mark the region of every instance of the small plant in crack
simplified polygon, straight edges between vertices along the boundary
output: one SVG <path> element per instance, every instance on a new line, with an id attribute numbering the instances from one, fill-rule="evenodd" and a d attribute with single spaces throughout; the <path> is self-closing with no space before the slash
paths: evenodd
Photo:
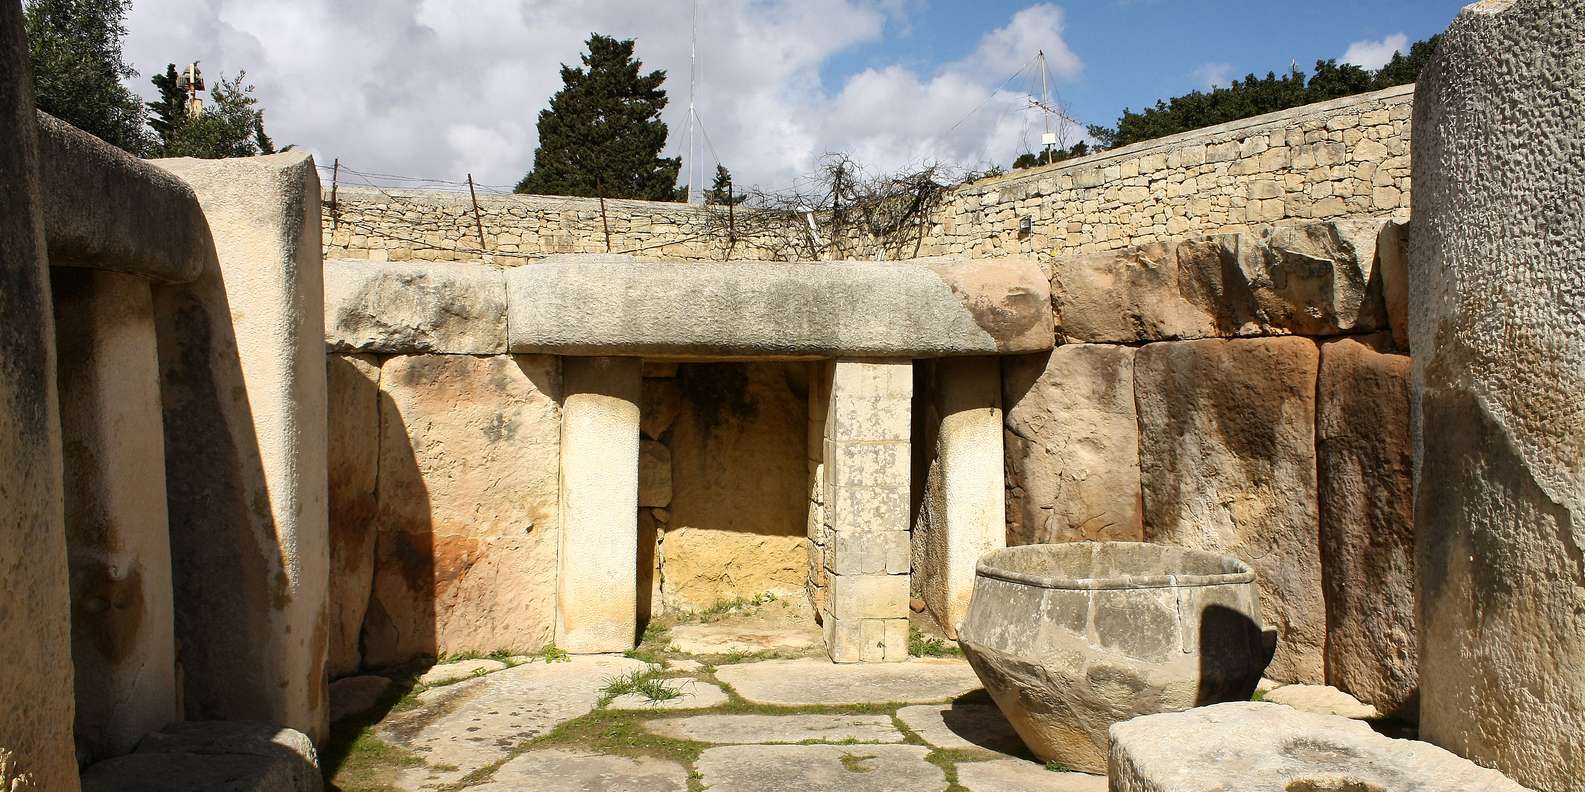
<path id="1" fill-rule="evenodd" d="M 925 635 L 916 628 L 910 628 L 909 635 L 909 655 L 917 657 L 948 657 L 961 655 L 961 650 L 957 647 L 949 644 L 939 638 Z"/>
<path id="2" fill-rule="evenodd" d="M 538 654 L 545 663 L 570 662 L 571 658 L 565 650 L 561 649 L 553 644 L 547 646 Z"/>
<path id="3" fill-rule="evenodd" d="M 654 704 L 679 698 L 683 695 L 680 690 L 668 684 L 668 681 L 660 677 L 658 669 L 648 669 L 629 672 L 615 677 L 607 678 L 601 693 L 600 704 L 603 706 L 618 697 L 628 694 L 636 694 L 648 703 Z"/>

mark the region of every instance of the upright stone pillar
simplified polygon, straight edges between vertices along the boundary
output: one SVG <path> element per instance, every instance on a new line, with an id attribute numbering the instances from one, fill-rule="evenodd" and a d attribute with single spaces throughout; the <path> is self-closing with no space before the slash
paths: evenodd
<path id="1" fill-rule="evenodd" d="M 212 231 L 218 262 L 189 284 L 155 288 L 176 612 L 186 715 L 191 719 L 261 720 L 297 729 L 320 741 L 327 733 L 326 675 L 329 573 L 326 432 L 326 388 L 319 185 L 313 159 L 302 152 L 220 160 L 171 159 L 154 162 L 191 185 Z"/>
<path id="2" fill-rule="evenodd" d="M 6 653 L 0 665 L 0 790 L 78 790 L 79 782 L 73 752 L 73 678 L 70 644 L 70 607 L 62 497 L 61 446 L 55 378 L 55 344 L 38 178 L 38 140 L 21 6 L 17 0 L 0 0 L 0 143 L 0 582 L 0 645 Z"/>
<path id="3" fill-rule="evenodd" d="M 58 366 L 66 491 L 66 518 L 73 607 L 73 659 L 76 672 L 76 736 L 95 761 L 130 752 L 142 736 L 181 718 L 175 684 L 175 646 L 164 448 L 154 314 L 149 282 L 138 277 L 102 271 L 56 267 L 52 272 L 59 355 Z"/>
<path id="4" fill-rule="evenodd" d="M 564 399 L 562 417 L 561 460 L 561 536 L 556 627 L 557 646 L 572 653 L 622 652 L 635 646 L 637 626 L 638 480 L 642 362 L 641 358 L 596 357 L 566 357 L 563 362 Z"/>
<path id="5" fill-rule="evenodd" d="M 1505 773 L 1529 787 L 1556 792 L 1585 791 L 1585 361 L 1585 111 L 1585 4 L 1561 0 L 1489 0 L 1467 7 L 1452 24 L 1417 86 L 1413 127 L 1413 204 L 1409 269 L 1416 472 L 1415 507 L 1422 738 Z"/>
<path id="6" fill-rule="evenodd" d="M 966 615 L 973 587 L 977 560 L 982 553 L 1006 546 L 1004 465 L 1000 365 L 998 357 L 944 358 L 929 363 L 932 406 L 937 417 L 933 454 L 925 487 L 925 496 L 913 543 L 915 589 L 920 593 L 928 609 L 950 637 L 956 638 L 956 625 Z"/>
<path id="7" fill-rule="evenodd" d="M 827 596 L 821 616 L 828 652 L 834 662 L 902 661 L 907 657 L 910 572 L 909 518 L 911 461 L 909 440 L 911 425 L 912 364 L 907 360 L 839 360 L 827 366 L 822 390 L 825 400 L 822 488 L 827 541 L 824 556 L 827 573 Z"/>

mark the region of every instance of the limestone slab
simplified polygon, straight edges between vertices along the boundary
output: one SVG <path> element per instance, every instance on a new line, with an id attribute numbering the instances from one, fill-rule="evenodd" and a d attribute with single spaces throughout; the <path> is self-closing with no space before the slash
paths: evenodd
<path id="1" fill-rule="evenodd" d="M 1192 341 L 1145 345 L 1135 356 L 1136 400 L 1139 409 L 1141 474 L 1147 540 L 1233 554 L 1256 571 L 1264 626 L 1279 631 L 1276 655 L 1265 675 L 1282 682 L 1319 684 L 1324 682 L 1325 606 L 1323 594 L 1315 448 L 1315 395 L 1319 355 L 1315 343 L 1302 337 Z"/>
<path id="2" fill-rule="evenodd" d="M 628 693 L 614 699 L 605 706 L 609 709 L 646 711 L 651 710 L 675 710 L 706 709 L 726 704 L 730 699 L 718 685 L 690 678 L 675 678 L 664 680 L 667 687 L 681 694 L 675 698 L 652 701 L 637 693 Z"/>
<path id="3" fill-rule="evenodd" d="M 1307 712 L 1364 720 L 1369 720 L 1382 717 L 1376 707 L 1361 702 L 1349 694 L 1329 685 L 1284 685 L 1264 693 L 1262 700 L 1291 707 Z"/>
<path id="4" fill-rule="evenodd" d="M 786 792 L 823 792 L 841 789 L 863 789 L 867 792 L 935 792 L 948 788 L 943 771 L 924 760 L 928 750 L 922 746 L 900 745 L 862 745 L 840 746 L 808 745 L 740 745 L 705 749 L 696 765 L 705 787 L 715 792 L 760 792 L 765 789 Z"/>
<path id="5" fill-rule="evenodd" d="M 481 675 L 507 668 L 505 663 L 490 659 L 473 659 L 434 665 L 417 678 L 420 684 L 433 686 Z"/>
<path id="6" fill-rule="evenodd" d="M 379 495 L 374 583 L 363 630 L 364 663 L 374 667 L 448 653 L 537 650 L 552 641 L 555 607 L 560 436 L 559 367 L 553 358 L 525 356 L 416 355 L 387 358 L 381 372 Z"/>
<path id="7" fill-rule="evenodd" d="M 639 508 L 665 508 L 671 504 L 673 496 L 673 476 L 672 455 L 667 446 L 659 442 L 645 438 L 641 440 L 639 462 L 639 481 L 638 502 Z"/>
<path id="8" fill-rule="evenodd" d="M 390 678 L 377 675 L 362 675 L 341 678 L 329 684 L 330 705 L 331 709 L 330 716 L 332 723 L 351 717 L 356 717 L 371 712 L 391 689 L 394 683 Z"/>
<path id="9" fill-rule="evenodd" d="M 472 792 L 685 792 L 688 788 L 688 770 L 678 763 L 646 757 L 634 758 L 558 750 L 529 751 L 512 759 L 496 769 L 488 782 L 467 787 Z"/>
<path id="10" fill-rule="evenodd" d="M 645 722 L 645 728 L 653 733 L 677 739 L 716 744 L 769 744 L 819 742 L 901 743 L 904 737 L 894 726 L 890 716 L 884 714 L 864 715 L 789 714 L 783 715 L 756 714 L 707 714 Z"/>
<path id="11" fill-rule="evenodd" d="M 761 652 L 766 651 L 803 651 L 817 647 L 822 636 L 812 622 L 803 628 L 745 626 L 735 623 L 720 624 L 710 623 L 683 624 L 669 628 L 670 646 L 679 652 L 696 655 L 706 655 Z"/>
<path id="12" fill-rule="evenodd" d="M 328 665 L 331 676 L 350 674 L 362 667 L 360 636 L 371 593 L 374 574 L 380 432 L 380 361 L 373 356 L 327 354 L 327 455 L 331 573 L 329 587 L 330 609 L 330 643 Z"/>
<path id="13" fill-rule="evenodd" d="M 440 262 L 373 262 L 365 260 L 330 260 L 325 262 L 325 340 L 333 350 L 393 354 L 443 353 L 448 354 L 502 354 L 506 352 L 506 297 L 503 271 L 487 265 Z"/>
<path id="14" fill-rule="evenodd" d="M 1205 792 L 1220 789 L 1248 792 L 1297 792 L 1301 790 L 1386 790 L 1393 792 L 1523 792 L 1524 788 L 1499 774 L 1425 742 L 1392 739 L 1376 733 L 1366 723 L 1341 717 L 1313 714 L 1269 703 L 1235 702 L 1133 719 L 1112 727 L 1109 775 L 1112 792 Z"/>
<path id="15" fill-rule="evenodd" d="M 430 766 L 404 771 L 400 780 L 411 789 L 430 788 L 451 783 L 508 755 L 512 748 L 594 708 L 607 681 L 622 674 L 645 670 L 649 665 L 633 659 L 610 656 L 574 656 L 565 662 L 533 662 L 485 676 L 429 690 L 418 695 L 418 706 L 387 719 L 375 731 L 380 738 L 416 754 Z"/>
<path id="16" fill-rule="evenodd" d="M 945 705 L 936 704 L 907 706 L 898 710 L 896 717 L 933 747 L 954 750 L 986 750 L 1006 754 L 1026 754 L 1027 750 L 1009 722 L 994 705 L 953 703 Z"/>
<path id="17" fill-rule="evenodd" d="M 745 699 L 755 703 L 787 706 L 880 703 L 930 703 L 950 700 L 980 688 L 979 680 L 966 662 L 960 659 L 915 659 L 899 663 L 873 664 L 834 664 L 822 659 L 797 659 L 793 660 L 774 660 L 726 666 L 717 669 L 717 678 L 730 685 Z"/>
<path id="18" fill-rule="evenodd" d="M 1003 759 L 983 762 L 961 762 L 957 764 L 959 784 L 971 792 L 1108 792 L 1107 776 L 1072 772 L 1053 772 L 1041 764 L 1019 759 Z"/>
<path id="19" fill-rule="evenodd" d="M 242 721 L 205 722 L 193 721 L 172 723 L 146 736 L 133 753 L 91 766 L 83 775 L 84 792 L 162 792 L 173 788 L 173 779 L 179 779 L 180 788 L 204 792 L 321 792 L 323 784 L 314 745 L 303 733 L 263 723 Z"/>

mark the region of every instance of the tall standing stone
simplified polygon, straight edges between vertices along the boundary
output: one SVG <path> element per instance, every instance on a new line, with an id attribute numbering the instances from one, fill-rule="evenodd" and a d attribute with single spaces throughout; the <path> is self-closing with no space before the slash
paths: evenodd
<path id="1" fill-rule="evenodd" d="M 1315 449 L 1315 394 L 1319 354 L 1308 338 L 1282 338 L 1191 341 L 1145 345 L 1135 356 L 1136 392 L 1140 425 L 1140 456 L 1146 540 L 1228 553 L 1250 564 L 1256 573 L 1265 627 L 1276 629 L 1280 640 L 1267 676 L 1280 682 L 1320 684 L 1324 678 L 1325 608 L 1322 591 Z"/>
<path id="2" fill-rule="evenodd" d="M 0 608 L 0 643 L 8 652 L 0 673 L 0 786 L 20 790 L 78 790 L 79 784 L 73 752 L 73 679 L 70 642 L 69 593 L 62 496 L 61 447 L 55 379 L 55 344 L 37 172 L 38 139 L 20 2 L 0 0 L 0 119 L 0 260 L 0 456 L 0 580 L 4 581 L 5 606 Z"/>
<path id="3" fill-rule="evenodd" d="M 372 592 L 376 538 L 376 520 L 380 441 L 380 363 L 373 356 L 330 354 L 326 358 L 328 507 L 331 573 L 329 583 L 330 620 L 329 673 L 333 677 L 354 673 L 361 667 L 360 633 Z"/>
<path id="4" fill-rule="evenodd" d="M 1418 84 L 1413 125 L 1414 218 L 1410 246 L 1410 339 L 1413 355 L 1417 471 L 1416 506 L 1422 737 L 1483 764 L 1496 767 L 1528 786 L 1555 792 L 1585 791 L 1585 498 L 1585 201 L 1585 5 L 1559 0 L 1489 0 L 1467 7 L 1451 26 Z"/>

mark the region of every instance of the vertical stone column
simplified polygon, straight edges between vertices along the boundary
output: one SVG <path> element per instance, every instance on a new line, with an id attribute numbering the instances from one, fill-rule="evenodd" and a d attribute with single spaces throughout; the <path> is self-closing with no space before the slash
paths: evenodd
<path id="1" fill-rule="evenodd" d="M 974 581 L 977 559 L 982 553 L 1006 546 L 1004 467 L 1000 364 L 996 357 L 946 358 L 931 362 L 932 398 L 939 416 L 934 453 L 913 549 L 916 589 L 939 624 L 955 639 L 957 623 L 966 615 Z"/>
<path id="2" fill-rule="evenodd" d="M 829 367 L 823 447 L 825 518 L 829 536 L 825 555 L 829 592 L 822 618 L 828 652 L 834 662 L 902 661 L 907 657 L 910 546 L 909 537 L 912 364 L 907 360 L 838 360 Z"/>
<path id="3" fill-rule="evenodd" d="M 0 666 L 0 789 L 74 792 L 80 787 L 73 752 L 73 677 L 70 648 L 70 611 L 61 480 L 61 445 L 55 377 L 55 346 L 37 170 L 38 140 L 21 6 L 17 0 L 0 0 L 0 129 L 0 321 L 0 582 L 0 644 L 6 651 Z"/>
<path id="4" fill-rule="evenodd" d="M 642 361 L 638 358 L 567 358 L 563 360 L 564 398 L 562 418 L 560 499 L 562 516 L 556 630 L 557 646 L 572 653 L 620 652 L 634 647 L 637 627 L 637 525 Z"/>
<path id="5" fill-rule="evenodd" d="M 147 280 L 98 270 L 56 268 L 52 272 L 56 325 L 65 482 L 67 490 L 66 519 L 73 605 L 73 660 L 76 673 L 76 736 L 95 761 L 129 752 L 143 735 L 180 718 L 175 683 L 175 648 L 163 430 L 152 297 Z"/>
<path id="6" fill-rule="evenodd" d="M 328 551 L 326 387 L 319 184 L 313 160 L 301 152 L 253 158 L 155 161 L 192 186 L 212 231 L 218 263 L 191 283 L 154 289 L 161 368 L 176 622 L 186 715 L 191 719 L 258 719 L 300 730 L 317 741 L 327 734 L 326 665 L 328 641 Z"/>
<path id="7" fill-rule="evenodd" d="M 1585 185 L 1585 4 L 1552 0 L 1486 0 L 1463 9 L 1417 83 L 1413 125 L 1413 204 L 1408 282 L 1415 456 L 1415 523 L 1421 738 L 1508 774 L 1527 787 L 1555 792 L 1585 791 L 1585 486 Z"/>

